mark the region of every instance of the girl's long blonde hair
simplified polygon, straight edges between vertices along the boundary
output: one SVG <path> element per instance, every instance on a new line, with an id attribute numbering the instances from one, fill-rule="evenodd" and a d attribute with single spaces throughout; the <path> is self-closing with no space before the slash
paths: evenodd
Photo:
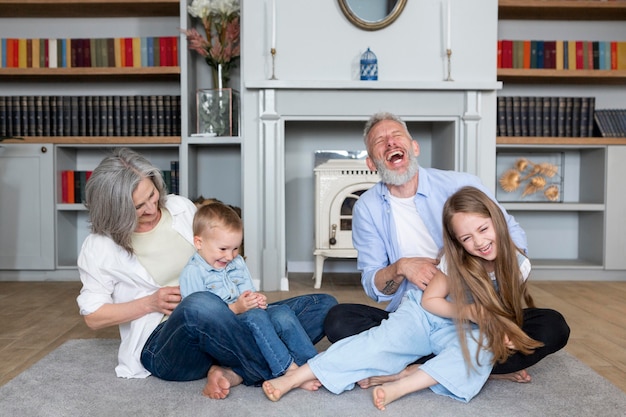
<path id="1" fill-rule="evenodd" d="M 444 236 L 444 252 L 448 268 L 447 273 L 449 281 L 450 295 L 457 308 L 457 328 L 466 363 L 470 363 L 466 337 L 470 328 L 469 311 L 475 308 L 474 317 L 479 328 L 478 344 L 493 353 L 493 363 L 503 363 L 515 350 L 527 355 L 544 344 L 529 337 L 522 329 L 524 304 L 528 307 L 534 307 L 533 299 L 528 292 L 526 282 L 521 275 L 517 255 L 522 253 L 511 239 L 506 221 L 500 208 L 494 201 L 481 191 L 473 187 L 463 187 L 450 197 L 445 204 L 443 212 Z M 495 287 L 484 265 L 484 259 L 470 254 L 466 251 L 456 237 L 451 225 L 451 218 L 458 213 L 474 214 L 492 220 L 496 237 L 497 256 L 494 262 Z M 517 349 L 513 350 L 504 345 L 505 335 Z M 475 357 L 478 361 L 478 350 Z"/>

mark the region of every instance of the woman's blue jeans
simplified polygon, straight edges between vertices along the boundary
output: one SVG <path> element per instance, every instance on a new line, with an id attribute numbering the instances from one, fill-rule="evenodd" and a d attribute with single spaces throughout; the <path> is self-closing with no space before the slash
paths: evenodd
<path id="1" fill-rule="evenodd" d="M 245 385 L 253 385 L 272 378 L 272 372 L 259 350 L 251 333 L 237 318 L 219 297 L 206 291 L 191 294 L 180 303 L 167 320 L 156 328 L 147 341 L 141 353 L 141 361 L 144 367 L 155 376 L 164 380 L 185 381 L 205 378 L 210 367 L 215 364 L 230 368 L 241 377 Z M 279 301 L 269 305 L 287 305 L 295 314 L 314 345 L 324 337 L 323 325 L 324 319 L 329 309 L 338 303 L 333 296 L 323 294 L 310 294 Z"/>

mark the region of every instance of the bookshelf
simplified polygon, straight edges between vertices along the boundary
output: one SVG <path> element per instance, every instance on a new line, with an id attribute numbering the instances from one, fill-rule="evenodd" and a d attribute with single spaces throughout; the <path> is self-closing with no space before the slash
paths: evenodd
<path id="1" fill-rule="evenodd" d="M 626 209 L 626 201 L 619 185 L 614 179 L 622 170 L 626 138 L 576 137 L 513 137 L 497 136 L 496 141 L 496 166 L 514 155 L 534 156 L 555 153 L 563 155 L 562 202 L 503 202 L 504 207 L 516 217 L 527 233 L 530 254 L 536 275 L 556 279 L 588 279 L 590 270 L 597 276 L 612 280 L 626 269 L 623 253 L 626 249 L 623 237 L 626 233 L 626 224 L 618 214 Z M 603 1 L 499 0 L 499 39 L 573 39 L 581 25 L 585 25 L 585 38 L 603 40 L 622 40 L 624 33 L 619 27 L 626 18 L 626 2 Z M 559 96 L 596 96 L 596 109 L 611 106 L 626 107 L 623 97 L 626 78 L 626 70 L 573 70 L 500 68 L 497 72 L 498 80 L 503 82 L 503 89 L 498 95 Z"/>
<path id="2" fill-rule="evenodd" d="M 2 176 L 8 181 L 0 181 L 0 213 L 4 224 L 11 223 L 10 216 L 19 217 L 16 223 L 24 233 L 1 233 L 0 247 L 16 247 L 18 252 L 0 256 L 0 270 L 4 279 L 77 279 L 76 258 L 82 242 L 89 232 L 88 213 L 83 204 L 62 202 L 62 171 L 91 171 L 113 147 L 126 146 L 141 152 L 162 170 L 170 169 L 172 161 L 178 161 L 178 193 L 193 199 L 200 196 L 217 198 L 229 204 L 242 206 L 242 135 L 235 137 L 195 137 L 196 89 L 212 87 L 210 69 L 196 53 L 188 50 L 186 38 L 178 32 L 194 24 L 187 12 L 187 0 L 142 0 L 130 2 L 126 0 L 0 0 L 0 38 L 52 39 L 150 37 L 176 37 L 178 41 L 178 65 L 145 67 L 0 68 L 0 96 L 145 96 L 149 95 L 180 96 L 180 123 L 177 134 L 136 136 L 108 135 L 36 136 L 20 135 L 21 139 L 4 140 L 0 144 L 0 173 L 11 171 L 15 174 Z M 40 184 L 40 193 L 26 194 L 27 203 L 3 197 L 13 191 L 31 189 L 33 184 Z M 238 69 L 232 73 L 231 87 L 241 90 Z M 33 208 L 27 213 L 19 210 L 25 205 Z"/>

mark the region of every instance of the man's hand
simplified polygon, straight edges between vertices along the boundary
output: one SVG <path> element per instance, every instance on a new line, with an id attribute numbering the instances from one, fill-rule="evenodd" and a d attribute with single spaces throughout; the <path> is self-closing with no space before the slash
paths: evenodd
<path id="1" fill-rule="evenodd" d="M 437 265 L 439 264 L 439 260 L 431 258 L 421 257 L 413 257 L 409 258 L 401 258 L 398 262 L 398 272 L 423 291 L 436 274 L 438 272 Z"/>

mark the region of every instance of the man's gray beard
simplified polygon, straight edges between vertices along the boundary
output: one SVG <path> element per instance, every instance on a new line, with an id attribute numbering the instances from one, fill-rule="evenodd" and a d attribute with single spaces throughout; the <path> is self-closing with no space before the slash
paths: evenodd
<path id="1" fill-rule="evenodd" d="M 392 170 L 388 169 L 385 165 L 384 161 L 379 160 L 375 160 L 374 162 L 377 169 L 378 173 L 381 178 L 382 182 L 389 185 L 400 186 L 406 183 L 413 178 L 417 174 L 419 169 L 419 165 L 416 156 L 410 156 L 409 164 L 406 171 L 403 173 L 398 173 Z"/>

